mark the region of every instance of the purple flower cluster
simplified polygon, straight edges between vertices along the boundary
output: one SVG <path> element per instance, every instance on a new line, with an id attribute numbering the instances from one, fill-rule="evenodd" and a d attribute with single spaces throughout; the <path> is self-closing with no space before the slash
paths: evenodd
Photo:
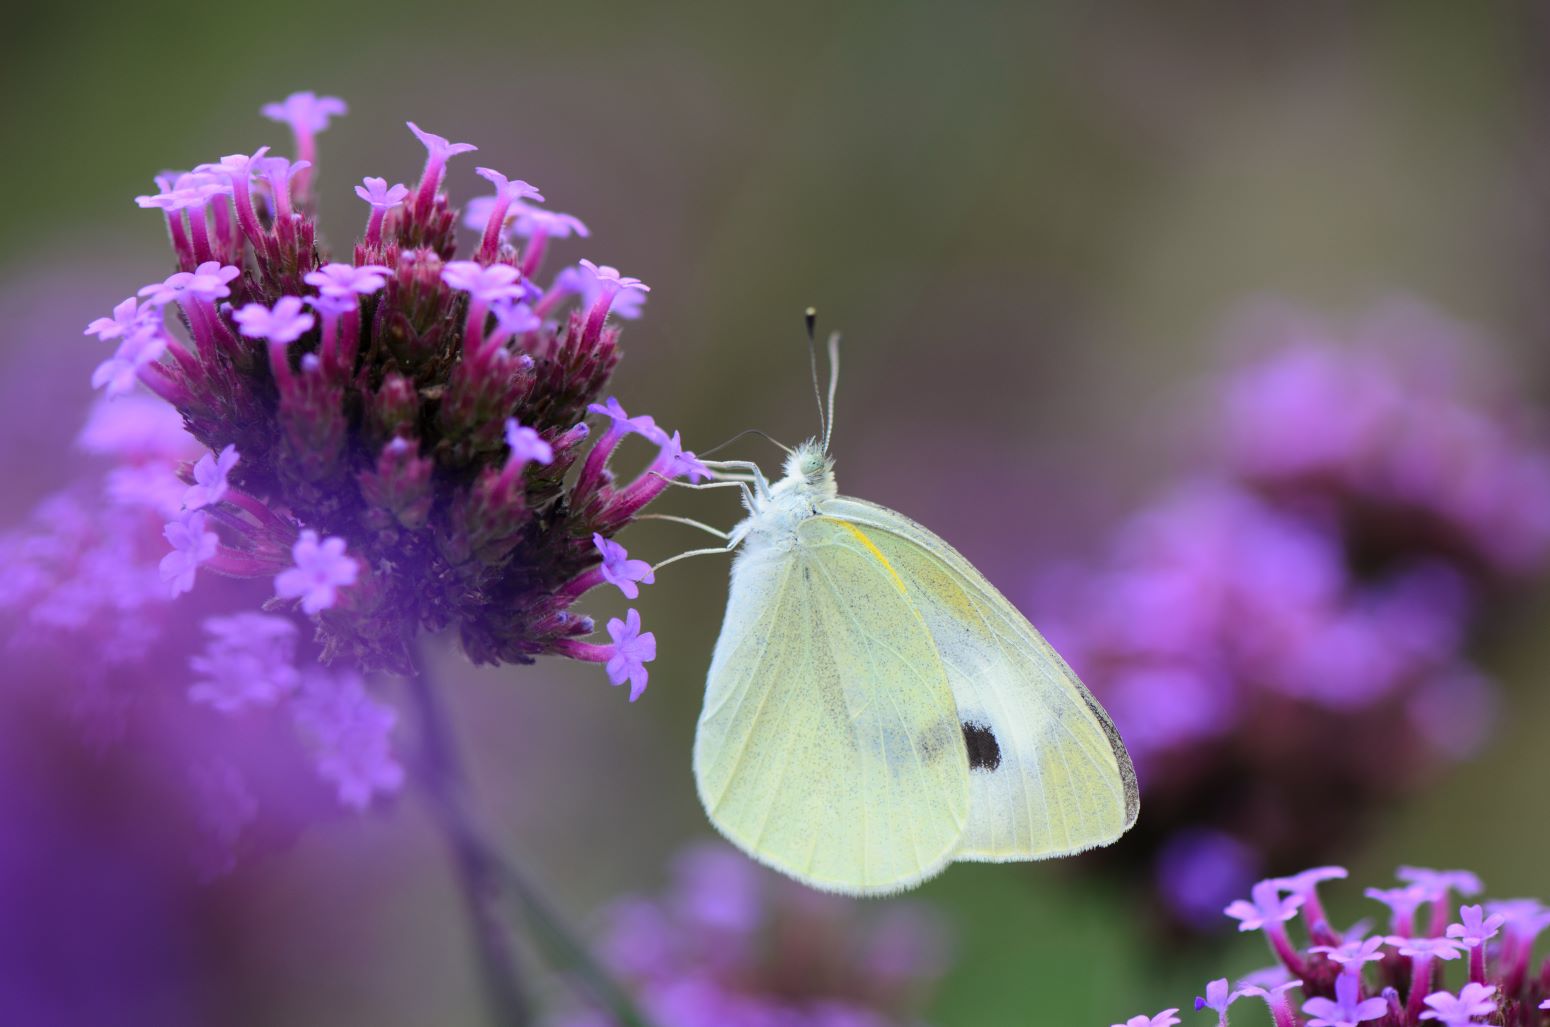
<path id="1" fill-rule="evenodd" d="M 600 395 L 619 358 L 617 318 L 639 316 L 647 285 L 585 259 L 543 283 L 538 277 L 551 240 L 588 234 L 580 220 L 544 210 L 539 190 L 490 168 L 476 169 L 496 192 L 477 203 L 479 240 L 471 259 L 456 259 L 458 216 L 443 190 L 451 159 L 477 149 L 408 125 L 427 153 L 419 180 L 407 186 L 368 176 L 355 190 L 370 210 L 349 262 L 323 251 L 311 191 L 318 133 L 347 108 L 339 99 L 298 92 L 262 112 L 292 128 L 298 160 L 272 156 L 268 146 L 157 178 L 158 191 L 137 201 L 163 214 L 178 269 L 86 328 L 113 349 L 93 378 L 110 396 L 154 394 L 174 410 L 207 453 L 193 465 L 181 503 L 169 505 L 160 578 L 171 595 L 191 591 L 205 572 L 274 582 L 270 613 L 295 612 L 311 620 L 326 663 L 343 660 L 362 671 L 409 672 L 417 634 L 450 630 L 476 663 L 520 662 L 551 653 L 603 664 L 614 684 L 630 683 L 632 700 L 644 689 L 656 642 L 635 611 L 608 624 L 609 643 L 586 642 L 594 622 L 569 608 L 586 589 L 612 583 L 632 599 L 652 576 L 612 538 L 678 476 L 697 480 L 708 472 L 678 438 Z M 656 447 L 659 456 L 634 480 L 616 480 L 608 464 L 618 444 L 633 433 Z M 606 417 L 609 427 L 589 446 L 588 412 Z"/>
<path id="2" fill-rule="evenodd" d="M 918 1023 L 917 1013 L 945 968 L 946 946 L 941 926 L 920 906 L 893 902 L 870 918 L 860 919 L 858 903 L 805 889 L 756 866 L 724 845 L 708 844 L 687 849 L 676 859 L 672 885 L 661 898 L 630 897 L 611 907 L 597 951 L 635 995 L 644 1014 L 661 1027 L 880 1027 Z M 576 1011 L 551 1021 L 554 1027 L 612 1027 L 615 1021 L 601 1012 Z"/>
<path id="3" fill-rule="evenodd" d="M 1477 750 L 1491 728 L 1494 692 L 1466 650 L 1483 599 L 1543 567 L 1550 549 L 1550 449 L 1500 378 L 1484 367 L 1467 331 L 1412 303 L 1382 307 L 1346 337 L 1285 315 L 1256 319 L 1244 329 L 1260 348 L 1206 390 L 1211 454 L 1187 478 L 1123 525 L 1104 566 L 1050 576 L 1038 622 L 1112 713 L 1135 758 L 1149 809 L 1121 857 L 1150 859 L 1169 918 L 1203 927 L 1226 896 L 1256 876 L 1265 856 L 1314 862 L 1361 825 L 1368 809 L 1413 791 L 1430 773 Z"/>
<path id="4" fill-rule="evenodd" d="M 458 219 L 442 189 L 449 159 L 472 149 L 409 126 L 428 152 L 414 188 L 370 178 L 357 191 L 370 210 L 349 262 L 334 261 L 321 248 L 312 192 L 317 134 L 346 109 L 340 100 L 301 92 L 263 110 L 293 129 L 298 160 L 271 156 L 268 147 L 161 176 L 139 205 L 162 212 L 177 266 L 85 329 L 109 350 L 92 379 L 104 393 L 80 438 L 82 448 L 113 463 L 103 478 L 43 502 L 31 524 L 0 539 L 0 636 L 8 663 L 6 700 L 59 702 L 99 740 L 117 740 L 161 768 L 169 815 L 192 821 L 206 870 L 221 871 L 273 821 L 297 823 L 341 806 L 359 810 L 399 790 L 406 774 L 393 746 L 399 714 L 368 687 L 374 672 L 411 670 L 416 635 L 449 629 L 477 662 L 528 662 L 546 653 L 595 662 L 634 699 L 644 690 L 657 642 L 634 609 L 606 624 L 608 641 L 588 641 L 594 622 L 569 609 L 588 590 L 608 585 L 635 599 L 653 574 L 613 538 L 675 478 L 707 474 L 679 438 L 601 394 L 619 357 L 616 318 L 638 316 L 647 286 L 589 261 L 560 271 L 546 287 L 536 279 L 548 241 L 587 233 L 576 219 L 543 211 L 537 189 L 485 168 L 479 172 L 497 188 L 473 260 L 455 260 Z M 634 434 L 658 453 L 638 477 L 615 479 L 610 458 Z M 588 449 L 590 413 L 604 424 Z"/>
<path id="5" fill-rule="evenodd" d="M 1229 1027 L 1229 1009 L 1242 998 L 1263 1000 L 1276 1027 L 1492 1027 L 1539 1027 L 1550 1022 L 1550 957 L 1535 964 L 1532 953 L 1538 936 L 1550 925 L 1550 908 L 1530 898 L 1461 905 L 1484 890 L 1478 878 L 1469 871 L 1400 867 L 1398 887 L 1366 889 L 1366 896 L 1386 906 L 1377 933 L 1370 935 L 1367 920 L 1345 932 L 1332 927 L 1318 893 L 1318 883 L 1348 876 L 1342 867 L 1321 867 L 1294 876 L 1261 881 L 1253 887 L 1250 899 L 1233 901 L 1225 911 L 1243 931 L 1262 931 L 1278 963 L 1232 984 L 1225 978 L 1211 981 L 1193 1008 L 1216 1015 L 1219 1027 Z M 1166 1027 L 1180 1022 L 1173 1007 L 1152 1017 L 1140 1016 L 1113 1027 Z M 1302 939 L 1295 942 L 1289 926 L 1300 918 Z"/>
<path id="6" fill-rule="evenodd" d="M 202 874 L 222 873 L 263 840 L 282 837 L 330 812 L 330 791 L 339 804 L 360 807 L 368 795 L 395 792 L 403 771 L 390 747 L 393 709 L 360 690 L 358 678 L 316 666 L 317 651 L 292 617 L 258 611 L 268 592 L 262 582 L 225 577 L 204 587 L 200 605 L 174 602 L 167 564 L 185 550 L 166 554 L 164 520 L 181 509 L 189 538 L 202 532 L 203 506 L 221 500 L 231 457 L 205 453 L 184 430 L 177 412 L 155 397 L 137 393 L 97 405 L 80 437 L 81 448 L 115 462 L 104 478 L 46 499 L 27 526 L 0 537 L 0 636 L 8 666 L 3 700 L 9 711 L 40 701 L 65 714 L 93 744 L 135 753 L 161 803 L 154 830 L 186 838 L 185 848 Z M 353 708 L 321 705 L 316 697 L 353 687 L 357 693 Z M 340 750 L 357 753 L 351 777 L 333 770 Z"/>
<path id="7" fill-rule="evenodd" d="M 1478 357 L 1489 346 L 1469 329 L 1412 300 L 1385 303 L 1345 333 L 1291 312 L 1269 309 L 1248 312 L 1240 330 L 1271 350 L 1228 375 L 1220 386 L 1219 438 L 1229 471 L 1262 492 L 1339 517 L 1349 545 L 1364 559 L 1380 563 L 1425 550 L 1496 575 L 1529 574 L 1542 568 L 1550 542 L 1550 456 L 1543 443 L 1541 418 L 1524 409 L 1505 370 L 1484 366 Z"/>

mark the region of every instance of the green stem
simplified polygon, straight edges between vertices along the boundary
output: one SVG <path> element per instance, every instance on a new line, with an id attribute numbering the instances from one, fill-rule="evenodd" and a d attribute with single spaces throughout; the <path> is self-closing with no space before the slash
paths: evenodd
<path id="1" fill-rule="evenodd" d="M 553 968 L 570 979 L 578 992 L 612 1016 L 619 1027 L 652 1027 L 617 981 L 601 965 L 515 862 L 503 857 L 483 833 L 464 800 L 465 785 L 461 761 L 440 698 L 427 671 L 424 638 L 415 650 L 416 676 L 409 682 L 424 734 L 425 777 L 439 821 L 456 860 L 465 901 L 475 928 L 475 939 L 492 1008 L 499 1024 L 526 1025 L 532 1020 L 499 912 L 500 900 L 508 895 L 520 908 L 529 937 Z"/>
<path id="2" fill-rule="evenodd" d="M 501 865 L 502 874 L 513 896 L 522 909 L 534 940 L 544 952 L 545 957 L 556 970 L 570 977 L 577 988 L 598 1007 L 609 1013 L 620 1027 L 652 1027 L 651 1022 L 638 1010 L 630 996 L 595 959 L 589 949 L 577 939 L 537 889 L 513 863 L 506 862 Z"/>
<path id="3" fill-rule="evenodd" d="M 465 788 L 460 756 L 436 687 L 426 670 L 422 645 L 415 648 L 416 674 L 409 680 L 409 691 L 419 717 L 422 778 L 431 799 L 431 808 L 453 857 L 459 888 L 469 920 L 491 1016 L 500 1027 L 528 1027 L 532 1022 L 531 1010 L 513 949 L 500 915 L 501 872 L 499 857 L 482 833 L 465 801 Z"/>

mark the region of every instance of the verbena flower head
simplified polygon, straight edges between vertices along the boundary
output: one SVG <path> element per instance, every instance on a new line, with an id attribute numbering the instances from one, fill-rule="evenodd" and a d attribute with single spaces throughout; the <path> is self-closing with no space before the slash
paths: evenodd
<path id="1" fill-rule="evenodd" d="M 367 227 L 353 249 L 334 257 L 324 247 L 309 189 L 315 139 L 343 104 L 299 93 L 265 111 L 293 129 L 296 160 L 263 146 L 160 178 L 142 205 L 164 225 L 174 256 L 152 283 L 85 328 L 105 353 L 93 381 L 108 394 L 80 436 L 81 447 L 114 463 L 100 479 L 44 502 L 29 528 L 0 538 L 0 625 L 13 679 L 164 770 L 168 815 L 196 824 L 202 867 L 220 873 L 259 839 L 288 835 L 271 825 L 380 804 L 403 785 L 397 712 L 375 694 L 375 672 L 407 671 L 416 634 L 447 630 L 481 663 L 526 662 L 549 653 L 592 662 L 639 697 L 657 646 L 635 610 L 602 631 L 572 607 L 590 589 L 651 580 L 628 559 L 604 565 L 613 538 L 678 475 L 699 472 L 674 435 L 587 429 L 619 357 L 618 331 L 575 293 L 539 283 L 543 249 L 504 241 L 495 259 L 458 262 L 447 162 L 466 148 L 421 132 L 429 157 L 417 189 L 366 179 Z M 639 449 L 640 475 L 615 477 L 620 444 Z M 510 195 L 536 203 L 533 193 L 507 181 Z"/>
<path id="2" fill-rule="evenodd" d="M 1252 354 L 1202 390 L 1200 408 L 1210 411 L 1206 458 L 1121 526 L 1101 562 L 1048 576 L 1034 618 L 1112 714 L 1138 766 L 1152 809 L 1125 846 L 1099 855 L 1100 861 L 1151 861 L 1165 917 L 1200 927 L 1275 858 L 1318 862 L 1359 829 L 1372 809 L 1400 798 L 1483 745 L 1493 721 L 1494 689 L 1470 657 L 1470 640 L 1486 602 L 1510 598 L 1514 580 L 1545 569 L 1550 552 L 1550 446 L 1466 330 L 1413 304 L 1384 306 L 1356 327 L 1352 344 L 1304 319 L 1251 323 Z M 1468 894 L 1471 880 L 1428 876 L 1417 869 L 1414 884 Z"/>
<path id="3" fill-rule="evenodd" d="M 607 913 L 597 951 L 636 997 L 644 1015 L 665 1027 L 731 1027 L 735 1025 L 779 1024 L 794 1027 L 887 1027 L 894 1024 L 920 1024 L 919 1014 L 945 966 L 947 946 L 942 927 L 924 908 L 907 903 L 867 904 L 807 890 L 773 874 L 719 844 L 690 847 L 675 860 L 672 884 L 659 896 L 633 896 L 616 901 Z M 614 1021 L 601 1011 L 577 1011 L 551 1021 L 552 1027 L 612 1027 Z"/>
<path id="4" fill-rule="evenodd" d="M 595 622 L 569 609 L 583 591 L 600 584 L 650 580 L 634 566 L 597 576 L 608 555 L 593 539 L 610 540 L 677 475 L 696 479 L 704 470 L 674 435 L 653 432 L 647 439 L 662 452 L 637 479 L 618 480 L 609 466 L 623 435 L 604 431 L 590 449 L 585 421 L 619 359 L 618 330 L 606 321 L 614 295 L 645 290 L 640 282 L 598 265 L 599 295 L 591 298 L 541 285 L 534 255 L 503 236 L 496 250 L 456 259 L 456 211 L 444 190 L 455 156 L 475 149 L 409 125 L 427 151 L 419 183 L 413 188 L 370 177 L 356 190 L 371 210 L 353 254 L 330 256 L 302 184 L 317 160 L 312 138 L 346 110 L 341 100 L 299 92 L 263 111 L 293 128 L 300 160 L 277 157 L 266 147 L 199 166 L 197 209 L 159 201 L 174 250 L 176 271 L 87 328 L 121 349 L 97 375 L 111 393 L 141 386 L 173 407 L 211 455 L 194 466 L 184 507 L 170 519 L 165 580 L 178 593 L 192 588 L 202 569 L 274 582 L 274 597 L 312 621 L 324 654 L 364 672 L 409 669 L 408 646 L 419 632 L 451 630 L 477 663 L 526 662 L 549 653 L 606 664 L 610 678 L 642 690 L 656 641 L 634 610 L 605 641 L 588 641 Z M 531 185 L 485 168 L 503 203 L 532 205 L 543 198 Z M 175 304 L 181 316 L 165 320 L 158 309 Z"/>
<path id="5" fill-rule="evenodd" d="M 1541 922 L 1545 908 L 1536 900 L 1523 899 L 1458 908 L 1453 897 L 1455 889 L 1478 890 L 1479 880 L 1466 871 L 1419 872 L 1401 867 L 1401 875 L 1410 881 L 1402 889 L 1368 888 L 1367 896 L 1386 903 L 1395 895 L 1423 895 L 1426 924 L 1453 924 L 1460 929 L 1367 938 L 1331 929 L 1325 919 L 1311 920 L 1308 903 L 1301 904 L 1297 923 L 1288 924 L 1274 898 L 1301 877 L 1267 879 L 1254 887 L 1255 900 L 1230 907 L 1227 913 L 1244 924 L 1251 909 L 1259 928 L 1266 930 L 1278 965 L 1232 985 L 1226 977 L 1210 982 L 1194 1009 L 1214 1013 L 1220 1027 L 1227 1027 L 1234 1004 L 1248 995 L 1265 999 L 1275 1027 L 1423 1027 L 1542 1027 L 1550 1008 L 1550 957 L 1534 962 L 1534 937 L 1546 924 Z M 1491 942 L 1493 930 L 1510 930 L 1514 914 L 1485 912 L 1492 908 L 1511 909 L 1526 931 L 1510 943 L 1469 945 L 1469 939 Z M 1264 1023 L 1262 1018 L 1238 1017 L 1241 1023 Z M 1331 944 L 1313 943 L 1321 935 L 1328 935 Z M 1144 1016 L 1127 1022 L 1149 1023 Z"/>

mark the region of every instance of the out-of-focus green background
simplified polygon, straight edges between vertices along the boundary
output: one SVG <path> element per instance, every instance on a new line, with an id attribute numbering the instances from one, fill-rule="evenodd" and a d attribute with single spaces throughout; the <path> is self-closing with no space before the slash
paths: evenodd
<path id="1" fill-rule="evenodd" d="M 8 155 L 0 164 L 1 400 L 38 404 L 40 435 L 4 447 L 1 509 L 12 518 L 69 471 L 49 458 L 78 423 L 95 350 L 78 327 L 167 268 L 160 218 L 133 205 L 153 173 L 289 140 L 256 109 L 299 88 L 346 97 L 353 110 L 320 139 L 324 219 L 336 249 L 346 251 L 365 214 L 349 188 L 366 173 L 412 181 L 422 154 L 403 120 L 482 148 L 451 166 L 454 198 L 485 191 L 472 166 L 484 163 L 540 184 L 553 207 L 583 216 L 594 237 L 558 252 L 614 264 L 652 284 L 646 319 L 630 327 L 615 392 L 703 448 L 753 425 L 791 441 L 815 429 L 799 316 L 809 302 L 847 335 L 835 449 L 841 487 L 935 524 L 1014 598 L 1035 561 L 1090 544 L 1177 461 L 1165 424 L 1189 379 L 1212 365 L 1221 317 L 1243 297 L 1270 292 L 1340 313 L 1396 290 L 1416 293 L 1495 334 L 1540 400 L 1550 336 L 1550 17 L 1538 4 L 1380 3 L 641 4 L 271 3 L 242 7 L 156 3 L 28 5 L 9 14 L 0 68 Z M 723 559 L 675 565 L 639 604 L 662 649 L 646 699 L 630 707 L 594 668 L 558 664 L 477 672 L 446 661 L 482 801 L 505 841 L 580 919 L 618 892 L 656 887 L 675 848 L 708 832 L 687 771 L 690 737 L 726 587 Z M 393 810 L 323 829 L 212 891 L 201 941 L 219 954 L 206 987 L 213 1022 L 422 1024 L 471 1017 L 476 989 L 446 862 L 422 805 L 411 794 Z M 1189 1001 L 1207 978 L 1266 962 L 1255 940 L 1194 960 L 1155 953 L 1126 897 L 1056 867 L 957 867 L 919 892 L 951 916 L 958 958 L 931 1016 L 938 1024 L 1097 1024 Z M 1509 688 L 1504 728 L 1484 758 L 1373 830 L 1373 845 L 1349 858 L 1375 884 L 1397 862 L 1475 867 L 1497 895 L 1546 894 L 1543 745 L 1550 708 L 1541 607 L 1499 633 L 1484 661 Z M 638 555 L 662 556 L 699 542 L 685 529 L 650 524 L 626 539 Z M 732 502 L 688 495 L 677 511 L 729 524 Z M 33 376 L 41 353 L 81 375 Z M 745 439 L 740 456 L 774 452 Z"/>

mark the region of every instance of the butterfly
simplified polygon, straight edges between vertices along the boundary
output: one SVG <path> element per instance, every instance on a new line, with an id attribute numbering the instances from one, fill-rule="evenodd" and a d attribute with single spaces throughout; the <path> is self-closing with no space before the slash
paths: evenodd
<path id="1" fill-rule="evenodd" d="M 725 537 L 735 555 L 723 627 L 714 648 L 693 749 L 693 769 L 699 797 L 713 825 L 747 855 L 816 889 L 852 895 L 883 895 L 914 887 L 956 861 L 1017 861 L 1063 856 L 1114 841 L 1136 821 L 1140 799 L 1132 762 L 1109 716 L 1040 633 L 952 546 L 911 519 L 878 505 L 838 494 L 829 446 L 838 373 L 838 336 L 828 345 L 831 373 L 827 406 L 819 396 L 822 436 L 789 450 L 781 478 L 771 484 L 752 461 L 707 461 L 721 480 L 701 485 L 743 488 L 747 517 Z"/>

